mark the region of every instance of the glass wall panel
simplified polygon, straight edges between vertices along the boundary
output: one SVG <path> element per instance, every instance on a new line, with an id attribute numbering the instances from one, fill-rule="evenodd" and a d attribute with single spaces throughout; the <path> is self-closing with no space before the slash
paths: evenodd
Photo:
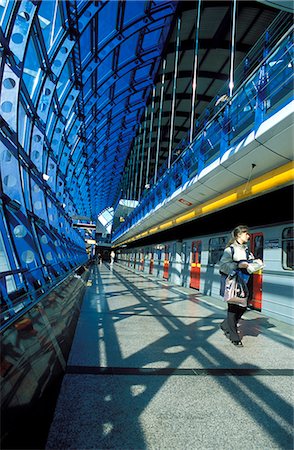
<path id="1" fill-rule="evenodd" d="M 34 40 L 31 38 L 29 41 L 25 58 L 24 63 L 23 75 L 22 78 L 31 97 L 32 98 L 41 76 L 41 62 L 36 51 Z"/>
<path id="2" fill-rule="evenodd" d="M 6 28 L 9 23 L 10 17 L 11 19 L 11 14 L 13 9 L 16 5 L 14 1 L 13 3 L 11 0 L 1 0 L 0 3 L 0 24 L 4 32 L 5 32 Z"/>
<path id="3" fill-rule="evenodd" d="M 144 12 L 145 4 L 145 2 L 137 1 L 139 2 L 126 2 L 124 17 L 124 24 L 126 24 L 131 21 L 135 20 L 135 19 L 140 17 Z"/>
<path id="4" fill-rule="evenodd" d="M 61 34 L 62 30 L 62 25 L 61 14 L 60 10 L 62 7 L 61 3 L 57 0 L 46 0 L 41 2 L 40 7 L 38 11 L 38 17 L 47 51 L 49 51 L 54 43 L 59 33 Z"/>
<path id="5" fill-rule="evenodd" d="M 11 199 L 19 203 L 19 205 L 24 206 L 24 202 L 22 193 L 22 189 L 20 177 L 19 163 L 17 159 L 12 152 L 4 146 L 4 145 L 0 140 L 0 161 L 2 184 L 3 192 Z"/>
<path id="6" fill-rule="evenodd" d="M 129 38 L 124 41 L 120 46 L 120 50 L 119 65 L 123 64 L 125 62 L 132 57 L 133 59 L 134 57 L 134 53 L 133 49 L 136 48 L 138 41 L 138 35 L 136 34 Z"/>
<path id="7" fill-rule="evenodd" d="M 85 30 L 83 32 L 80 43 L 81 54 L 82 66 L 84 68 L 85 64 L 91 55 L 92 47 L 92 43 L 91 32 L 92 28 L 90 23 Z"/>
<path id="8" fill-rule="evenodd" d="M 61 73 L 57 86 L 57 92 L 59 101 L 61 102 L 64 97 L 72 87 L 71 74 L 73 73 L 73 69 L 70 61 L 67 61 Z"/>
<path id="9" fill-rule="evenodd" d="M 109 36 L 110 31 L 114 30 L 115 28 L 117 12 L 117 7 L 116 2 L 108 2 L 99 13 L 99 17 L 98 38 L 98 43 L 101 44 L 104 39 L 108 36 Z"/>

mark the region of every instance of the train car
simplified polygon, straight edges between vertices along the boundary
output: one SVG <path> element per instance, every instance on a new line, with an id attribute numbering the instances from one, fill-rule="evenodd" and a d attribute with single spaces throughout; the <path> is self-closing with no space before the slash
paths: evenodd
<path id="1" fill-rule="evenodd" d="M 119 262 L 126 265 L 129 260 L 129 254 L 137 255 L 144 259 L 144 264 L 139 268 L 144 272 L 177 285 L 194 289 L 205 295 L 220 298 L 219 292 L 220 286 L 219 261 L 230 236 L 230 231 L 227 232 L 196 236 L 187 239 L 164 242 L 151 246 L 129 249 L 120 249 L 118 255 Z M 248 306 L 252 309 L 260 311 L 265 315 L 291 324 L 294 323 L 294 308 L 293 295 L 294 291 L 293 278 L 293 247 L 294 229 L 293 224 L 288 222 L 273 225 L 251 228 L 250 249 L 256 258 L 261 258 L 265 264 L 264 269 L 253 274 L 250 279 L 252 296 Z"/>

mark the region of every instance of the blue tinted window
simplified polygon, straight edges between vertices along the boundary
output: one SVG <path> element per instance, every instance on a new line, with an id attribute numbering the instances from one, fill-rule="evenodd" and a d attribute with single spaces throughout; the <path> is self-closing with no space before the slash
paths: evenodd
<path id="1" fill-rule="evenodd" d="M 117 2 L 108 2 L 99 13 L 98 37 L 98 43 L 100 43 L 115 30 L 116 19 L 117 11 Z"/>
<path id="2" fill-rule="evenodd" d="M 80 46 L 81 51 L 81 55 L 82 65 L 84 65 L 88 58 L 91 53 L 92 48 L 91 43 L 91 24 L 89 24 L 86 29 L 83 33 L 81 37 Z"/>
<path id="3" fill-rule="evenodd" d="M 62 23 L 60 9 L 62 7 L 61 3 L 57 0 L 45 0 L 47 1 L 42 1 L 39 9 L 38 14 L 39 21 L 43 36 L 45 45 L 47 50 L 51 48 L 58 34 L 58 33 L 62 31 Z"/>
<path id="4" fill-rule="evenodd" d="M 144 13 L 145 2 L 143 1 L 134 1 L 130 2 L 126 2 L 124 21 L 125 24 L 129 22 L 134 20 L 139 17 Z"/>
<path id="5" fill-rule="evenodd" d="M 38 85 L 39 78 L 41 73 L 40 64 L 41 66 L 38 56 L 36 52 L 35 45 L 33 39 L 30 39 L 28 45 L 25 61 L 24 62 L 23 79 L 31 98 L 34 90 Z"/>

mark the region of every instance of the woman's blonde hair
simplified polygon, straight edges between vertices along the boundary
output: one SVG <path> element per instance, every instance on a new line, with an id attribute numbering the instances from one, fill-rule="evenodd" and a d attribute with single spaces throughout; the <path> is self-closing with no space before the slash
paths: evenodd
<path id="1" fill-rule="evenodd" d="M 229 246 L 237 239 L 238 235 L 244 232 L 248 232 L 249 231 L 249 227 L 245 225 L 238 225 L 238 226 L 234 228 L 234 229 L 231 233 L 231 238 L 228 242 L 226 246 L 227 247 Z"/>

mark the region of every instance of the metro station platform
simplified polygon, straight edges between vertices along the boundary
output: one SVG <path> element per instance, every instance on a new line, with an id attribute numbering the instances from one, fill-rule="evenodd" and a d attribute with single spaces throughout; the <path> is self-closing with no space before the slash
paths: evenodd
<path id="1" fill-rule="evenodd" d="M 199 294 L 195 290 L 178 287 L 113 263 L 93 266 L 85 296 L 46 448 L 51 449 L 233 449 L 293 449 L 293 332 L 289 325 L 270 319 L 254 311 L 247 311 L 239 327 L 245 347 L 234 347 L 218 327 L 226 314 L 226 306 L 219 300 Z"/>

